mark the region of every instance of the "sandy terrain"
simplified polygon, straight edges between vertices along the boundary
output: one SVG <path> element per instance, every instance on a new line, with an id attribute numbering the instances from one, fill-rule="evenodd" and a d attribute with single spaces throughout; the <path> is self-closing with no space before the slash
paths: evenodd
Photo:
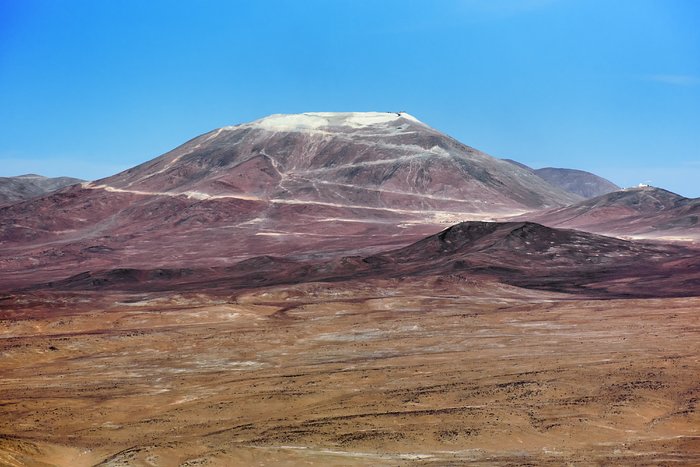
<path id="1" fill-rule="evenodd" d="M 232 297 L 80 294 L 11 296 L 0 301 L 0 465 L 458 465 L 696 465 L 700 463 L 700 417 L 697 411 L 700 367 L 699 298 L 624 300 L 573 300 L 566 296 L 482 282 L 431 282 L 425 278 L 413 281 L 383 281 L 305 285 L 265 289 Z"/>

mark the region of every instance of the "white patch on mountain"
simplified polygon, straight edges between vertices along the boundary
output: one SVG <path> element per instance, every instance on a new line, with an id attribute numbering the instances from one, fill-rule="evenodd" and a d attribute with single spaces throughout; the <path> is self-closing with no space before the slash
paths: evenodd
<path id="1" fill-rule="evenodd" d="M 229 127 L 225 129 L 233 129 L 245 126 L 280 132 L 285 131 L 289 132 L 300 131 L 320 131 L 326 128 L 345 127 L 357 129 L 379 125 L 391 124 L 402 118 L 415 123 L 421 123 L 418 119 L 404 112 L 311 112 L 299 114 L 275 114 L 244 125 Z"/>

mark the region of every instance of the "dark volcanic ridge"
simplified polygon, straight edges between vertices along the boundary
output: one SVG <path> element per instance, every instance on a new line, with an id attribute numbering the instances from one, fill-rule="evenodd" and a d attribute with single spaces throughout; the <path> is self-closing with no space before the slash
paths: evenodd
<path id="1" fill-rule="evenodd" d="M 56 282 L 34 286 L 32 290 L 57 290 L 66 291 L 89 290 L 166 291 L 209 291 L 227 294 L 260 287 L 309 282 L 331 282 L 379 279 L 402 279 L 414 277 L 493 281 L 523 288 L 567 293 L 585 297 L 663 297 L 700 295 L 700 257 L 698 250 L 675 245 L 662 245 L 630 241 L 572 230 L 555 229 L 529 222 L 488 223 L 484 222 L 464 222 L 403 248 L 376 255 L 346 257 L 325 261 L 299 261 L 267 256 L 253 258 L 225 268 L 152 269 L 146 270 L 123 268 L 82 273 Z"/>
<path id="2" fill-rule="evenodd" d="M 658 239 L 663 240 L 675 240 L 700 241 L 700 198 L 687 198 L 660 188 L 649 186 L 643 186 L 618 191 L 568 206 L 525 215 L 519 218 L 538 222 L 549 226 L 572 228 L 609 235 Z"/>

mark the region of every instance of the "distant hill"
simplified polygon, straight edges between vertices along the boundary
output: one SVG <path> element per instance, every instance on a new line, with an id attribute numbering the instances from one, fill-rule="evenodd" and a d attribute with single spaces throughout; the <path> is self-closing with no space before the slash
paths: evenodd
<path id="1" fill-rule="evenodd" d="M 545 168 L 537 169 L 533 172 L 551 184 L 561 188 L 569 192 L 577 194 L 586 198 L 591 198 L 619 190 L 620 187 L 606 179 L 592 173 L 580 170 L 572 169 L 547 167 Z"/>
<path id="2" fill-rule="evenodd" d="M 27 174 L 25 175 L 10 177 L 0 177 L 0 206 L 7 205 L 34 198 L 83 181 L 77 178 L 63 177 L 50 178 L 34 174 Z"/>
<path id="3" fill-rule="evenodd" d="M 518 218 L 530 220 L 554 227 L 564 227 L 611 235 L 652 238 L 700 240 L 700 198 L 690 199 L 660 188 L 649 186 L 643 186 L 621 190 L 583 201 L 569 206 L 521 216 Z"/>
<path id="4" fill-rule="evenodd" d="M 560 188 L 566 191 L 580 196 L 584 198 L 591 198 L 615 191 L 620 190 L 620 187 L 606 179 L 592 173 L 586 171 L 574 169 L 548 167 L 539 169 L 534 169 L 520 162 L 510 159 L 502 159 L 505 161 L 529 171 L 543 179 L 552 185 Z"/>

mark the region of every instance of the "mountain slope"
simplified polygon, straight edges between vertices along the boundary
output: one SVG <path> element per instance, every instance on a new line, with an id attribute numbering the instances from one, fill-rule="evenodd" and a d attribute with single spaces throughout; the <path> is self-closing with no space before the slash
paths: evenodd
<path id="1" fill-rule="evenodd" d="M 95 267 L 221 266 L 259 255 L 314 257 L 319 255 L 366 254 L 409 243 L 440 229 L 442 225 L 466 219 L 486 219 L 568 204 L 581 199 L 552 186 L 532 173 L 472 149 L 402 113 L 319 113 L 295 115 L 275 115 L 251 123 L 221 128 L 198 137 L 157 158 L 106 179 L 74 186 L 44 197 L 0 209 L 0 269 L 16 283 L 24 283 L 38 268 L 47 279 Z"/>
<path id="2" fill-rule="evenodd" d="M 566 227 L 611 235 L 656 238 L 700 240 L 700 199 L 689 199 L 663 189 L 649 186 L 645 186 L 618 191 L 580 202 L 569 206 L 526 215 L 519 217 L 555 227 Z"/>
<path id="3" fill-rule="evenodd" d="M 0 177 L 0 206 L 8 205 L 14 203 L 38 197 L 47 193 L 52 192 L 64 187 L 82 182 L 84 180 L 68 177 L 62 177 L 50 178 L 34 174 L 28 174 L 14 177 Z"/>
<path id="4" fill-rule="evenodd" d="M 509 163 L 517 166 L 528 171 L 533 172 L 536 170 L 518 161 L 512 159 L 504 158 L 506 159 L 501 159 Z"/>

